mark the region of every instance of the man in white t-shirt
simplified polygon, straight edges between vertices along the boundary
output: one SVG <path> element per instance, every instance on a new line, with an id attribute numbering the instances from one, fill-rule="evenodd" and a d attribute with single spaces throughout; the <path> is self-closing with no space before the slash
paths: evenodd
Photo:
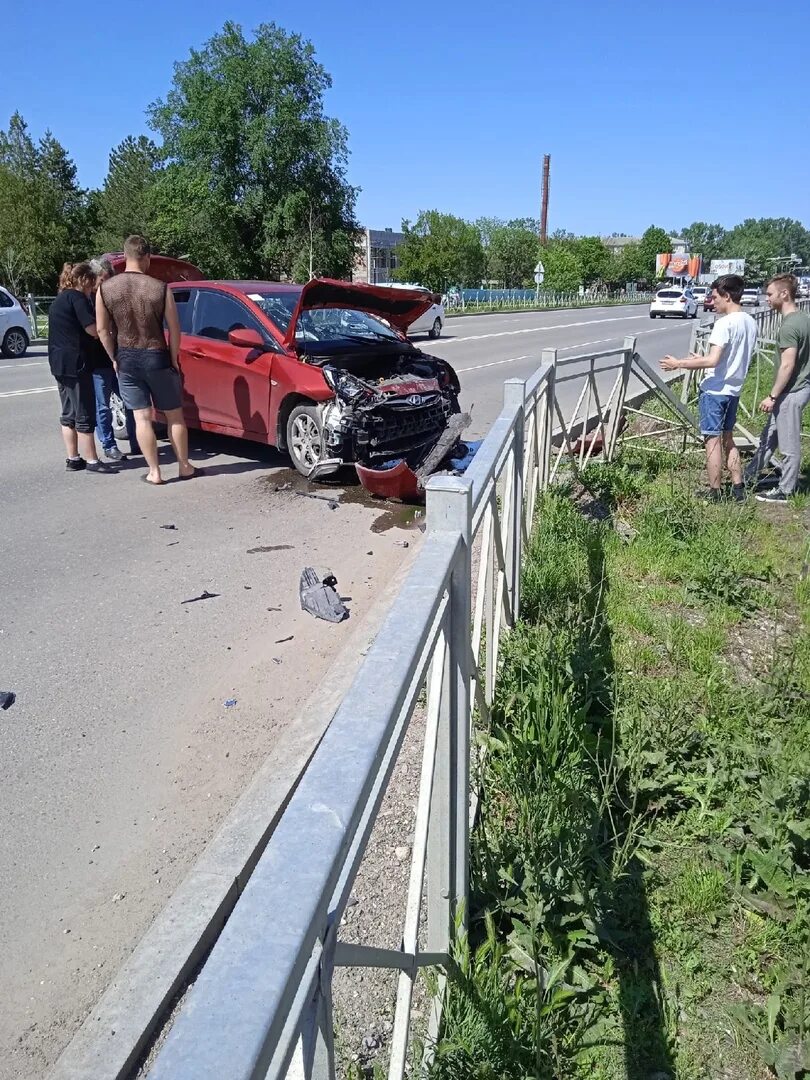
<path id="1" fill-rule="evenodd" d="M 706 465 L 709 488 L 704 497 L 710 502 L 720 501 L 724 452 L 732 481 L 732 497 L 738 501 L 745 501 L 745 491 L 741 458 L 732 438 L 740 396 L 756 344 L 757 328 L 755 320 L 741 308 L 740 302 L 745 284 L 743 278 L 737 275 L 723 275 L 713 283 L 712 292 L 715 310 L 719 316 L 711 330 L 708 353 L 704 356 L 693 354 L 681 360 L 668 355 L 660 363 L 665 372 L 678 369 L 707 370 L 699 389 L 699 419 L 706 450 Z"/>

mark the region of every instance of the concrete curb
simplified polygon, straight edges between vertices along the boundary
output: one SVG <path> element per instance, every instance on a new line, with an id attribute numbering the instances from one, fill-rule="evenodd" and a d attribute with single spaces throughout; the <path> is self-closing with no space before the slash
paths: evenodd
<path id="1" fill-rule="evenodd" d="M 284 738 L 266 760 L 215 835 L 47 1075 L 50 1080 L 125 1080 L 132 1075 L 148 1047 L 170 1014 L 175 1000 L 187 985 L 215 941 L 251 875 L 285 807 L 390 608 L 419 545 L 413 545 L 390 582 L 336 658 L 319 687 L 313 692 Z"/>

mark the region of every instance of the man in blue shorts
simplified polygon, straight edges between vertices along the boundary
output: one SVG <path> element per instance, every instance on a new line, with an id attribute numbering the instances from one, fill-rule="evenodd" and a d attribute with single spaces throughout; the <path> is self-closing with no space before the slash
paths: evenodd
<path id="1" fill-rule="evenodd" d="M 700 429 L 705 442 L 708 489 L 703 497 L 710 502 L 720 501 L 724 453 L 732 482 L 732 497 L 737 501 L 744 501 L 745 495 L 741 458 L 732 438 L 740 396 L 756 344 L 757 328 L 755 320 L 743 310 L 740 303 L 745 283 L 739 275 L 725 275 L 718 278 L 712 286 L 712 296 L 718 317 L 711 330 L 708 353 L 704 356 L 693 354 L 683 360 L 668 355 L 660 362 L 664 371 L 682 369 L 707 371 L 699 386 L 699 413 Z"/>

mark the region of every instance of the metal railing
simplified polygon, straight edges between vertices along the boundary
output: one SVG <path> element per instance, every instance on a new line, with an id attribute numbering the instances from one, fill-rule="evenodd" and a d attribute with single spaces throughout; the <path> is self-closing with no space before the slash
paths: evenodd
<path id="1" fill-rule="evenodd" d="M 461 314 L 479 311 L 547 310 L 565 308 L 577 308 L 604 305 L 609 306 L 649 302 L 653 294 L 641 291 L 630 293 L 625 291 L 587 290 L 582 294 L 577 291 L 564 292 L 528 289 L 465 289 L 459 294 L 451 294 L 446 298 L 445 305 L 447 314 Z"/>
<path id="2" fill-rule="evenodd" d="M 621 349 L 558 360 L 555 350 L 544 350 L 540 367 L 529 381 L 507 381 L 503 409 L 464 477 L 433 477 L 427 488 L 427 535 L 404 585 L 173 1025 L 149 1075 L 152 1080 L 282 1078 L 288 1075 L 324 1080 L 335 1076 L 331 983 L 335 966 L 369 966 L 400 971 L 388 1071 L 389 1078 L 403 1078 L 408 1060 L 413 989 L 420 968 L 448 966 L 455 927 L 466 921 L 469 868 L 471 726 L 476 713 L 484 725 L 494 698 L 502 633 L 519 618 L 521 559 L 540 493 L 556 477 L 564 456 L 583 466 L 599 448 L 608 459 L 615 452 L 623 403 L 634 362 L 635 338 L 626 338 Z M 427 689 L 426 730 L 401 947 L 387 948 L 342 942 L 337 932 L 381 802 L 423 687 Z M 574 378 L 584 382 L 573 411 L 562 412 L 559 387 Z M 438 1032 L 441 997 L 435 998 L 427 1037 L 428 1047 Z M 473 574 L 473 550 L 479 550 L 476 585 Z"/>

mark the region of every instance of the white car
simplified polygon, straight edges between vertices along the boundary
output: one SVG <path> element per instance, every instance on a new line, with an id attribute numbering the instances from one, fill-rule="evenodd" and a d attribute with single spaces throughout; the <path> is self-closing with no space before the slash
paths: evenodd
<path id="1" fill-rule="evenodd" d="M 674 286 L 668 286 L 658 290 L 650 305 L 649 318 L 673 316 L 683 318 L 697 318 L 698 310 L 698 303 L 691 289 Z"/>
<path id="2" fill-rule="evenodd" d="M 711 291 L 709 286 L 697 285 L 699 286 L 693 286 L 691 290 L 696 300 L 699 305 L 703 304 L 706 296 Z"/>
<path id="3" fill-rule="evenodd" d="M 743 290 L 741 301 L 741 306 L 750 306 L 759 307 L 762 301 L 760 290 L 759 288 L 747 288 Z"/>
<path id="4" fill-rule="evenodd" d="M 4 357 L 11 358 L 18 358 L 24 355 L 28 347 L 31 337 L 31 327 L 27 316 L 21 305 L 10 292 L 0 286 L 0 349 Z"/>
<path id="5" fill-rule="evenodd" d="M 445 311 L 441 298 L 430 290 L 418 285 L 395 282 L 377 283 L 383 287 L 396 288 L 415 289 L 434 296 L 434 303 L 420 318 L 408 326 L 407 334 L 410 337 L 418 333 L 427 333 L 430 338 L 440 338 L 445 320 Z"/>

